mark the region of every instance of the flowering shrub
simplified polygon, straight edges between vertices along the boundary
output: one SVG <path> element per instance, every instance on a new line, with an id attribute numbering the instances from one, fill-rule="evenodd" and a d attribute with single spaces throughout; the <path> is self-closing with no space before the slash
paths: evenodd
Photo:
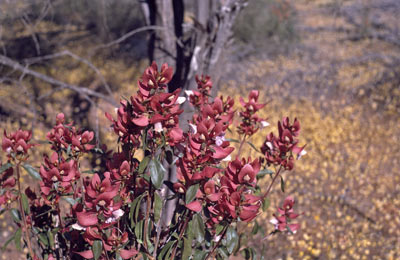
<path id="1" fill-rule="evenodd" d="M 260 208 L 268 208 L 268 195 L 277 178 L 281 177 L 281 187 L 284 192 L 284 182 L 281 173 L 293 169 L 296 160 L 306 153 L 297 143 L 301 125 L 296 118 L 292 123 L 287 117 L 278 123 L 278 136 L 270 132 L 260 150 L 247 141 L 250 137 L 269 124 L 256 113 L 266 105 L 258 102 L 259 91 L 251 91 L 247 101 L 240 99 L 242 109 L 237 113 L 233 109 L 234 102 L 232 98 L 216 97 L 212 101 L 209 94 L 213 84 L 208 76 L 196 77 L 198 91 L 186 91 L 187 98 L 195 110 L 186 132 L 179 125 L 179 115 L 184 111 L 179 107 L 187 99 L 180 96 L 180 89 L 170 94 L 166 90 L 173 73 L 171 68 L 164 64 L 160 72 L 154 62 L 144 73 L 138 82 L 139 90 L 136 95 L 122 101 L 115 119 L 111 114 L 105 113 L 118 137 L 119 151 L 110 151 L 104 146 L 100 148 L 94 144 L 94 132 L 78 130 L 71 121 L 69 124 L 62 113 L 57 115 L 56 124 L 47 135 L 53 153 L 44 156 L 39 170 L 27 163 L 32 148 L 30 132 L 19 130 L 10 134 L 4 133 L 2 149 L 7 154 L 7 162 L 0 165 L 0 199 L 1 213 L 9 211 L 19 229 L 9 241 L 14 240 L 18 248 L 22 240 L 28 251 L 27 259 L 131 259 L 137 257 L 148 259 L 223 259 L 242 250 L 246 254 L 252 250 L 246 248 L 237 229 L 237 223 L 250 222 L 260 213 Z M 295 233 L 300 225 L 289 223 L 299 215 L 293 211 L 294 199 L 289 196 L 271 221 L 275 228 L 271 233 L 282 232 Z M 100 154 L 105 162 L 105 171 L 84 174 L 80 170 L 80 159 L 88 153 Z M 20 176 L 21 167 L 39 182 L 39 187 L 29 187 L 22 191 Z M 261 155 L 257 158 L 245 158 L 240 155 L 244 144 L 252 145 Z M 239 116 L 236 130 L 241 140 L 228 139 L 225 134 L 234 130 L 235 114 Z M 266 190 L 262 190 L 257 184 L 258 179 L 270 175 L 271 180 Z M 177 182 L 171 183 L 167 177 L 171 172 L 173 165 L 176 169 Z M 166 203 L 175 202 L 172 217 L 167 217 Z M 236 153 L 230 142 L 237 142 L 240 146 Z"/>

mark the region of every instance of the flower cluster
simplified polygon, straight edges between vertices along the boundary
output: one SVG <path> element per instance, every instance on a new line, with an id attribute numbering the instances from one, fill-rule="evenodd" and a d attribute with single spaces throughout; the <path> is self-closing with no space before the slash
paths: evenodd
<path id="1" fill-rule="evenodd" d="M 156 146 L 163 136 L 167 138 L 167 142 L 172 146 L 177 143 L 182 139 L 183 131 L 178 127 L 179 115 L 184 111 L 180 109 L 180 105 L 185 101 L 185 97 L 179 97 L 180 88 L 173 93 L 165 93 L 167 84 L 172 78 L 172 69 L 165 64 L 161 68 L 160 73 L 155 62 L 143 73 L 141 80 L 138 83 L 139 89 L 136 96 L 131 96 L 130 101 L 126 100 L 121 101 L 121 106 L 117 111 L 118 120 L 114 120 L 110 114 L 106 113 L 107 118 L 113 122 L 113 127 L 115 132 L 120 138 L 121 142 L 126 143 L 132 143 L 133 148 L 137 148 L 142 144 L 140 143 L 142 130 L 152 127 L 154 131 L 146 131 L 146 138 L 150 145 Z"/>
<path id="2" fill-rule="evenodd" d="M 284 200 L 284 202 L 282 207 L 277 209 L 279 214 L 278 215 L 274 214 L 274 218 L 269 221 L 275 226 L 275 231 L 278 232 L 282 232 L 287 231 L 291 233 L 296 233 L 300 226 L 298 223 L 291 223 L 292 220 L 297 218 L 300 214 L 294 213 L 293 207 L 295 203 L 293 197 L 289 196 Z"/>
<path id="3" fill-rule="evenodd" d="M 90 131 L 85 131 L 81 133 L 73 126 L 73 122 L 68 124 L 64 124 L 65 118 L 64 113 L 59 113 L 56 118 L 56 124 L 51 131 L 47 134 L 47 138 L 52 144 L 52 150 L 59 151 L 63 149 L 69 149 L 72 153 L 87 152 L 95 147 L 93 144 L 88 144 L 94 139 L 94 133 Z"/>
<path id="4" fill-rule="evenodd" d="M 301 147 L 298 146 L 298 138 L 300 131 L 300 123 L 296 118 L 291 125 L 289 118 L 285 116 L 281 123 L 279 120 L 278 124 L 279 136 L 275 136 L 272 132 L 267 136 L 263 145 L 261 148 L 262 153 L 263 153 L 268 164 L 273 165 L 281 165 L 284 169 L 289 170 L 293 169 L 294 165 L 295 157 L 298 159 L 306 153 L 305 149 L 304 151 L 305 146 Z"/>
<path id="5" fill-rule="evenodd" d="M 253 89 L 249 94 L 248 99 L 246 103 L 242 97 L 240 97 L 240 102 L 243 108 L 243 111 L 239 112 L 239 117 L 240 115 L 241 122 L 237 129 L 239 134 L 243 134 L 248 137 L 254 134 L 261 128 L 268 126 L 270 124 L 264 119 L 260 118 L 257 114 L 258 111 L 267 105 L 258 103 L 259 91 Z"/>
<path id="6" fill-rule="evenodd" d="M 6 131 L 4 131 L 4 137 L 2 143 L 2 147 L 3 151 L 7 153 L 8 157 L 10 158 L 14 156 L 18 156 L 20 158 L 18 159 L 26 157 L 29 149 L 35 145 L 31 144 L 28 144 L 33 134 L 29 131 L 18 130 L 18 131 L 10 133 L 10 135 L 7 135 Z"/>

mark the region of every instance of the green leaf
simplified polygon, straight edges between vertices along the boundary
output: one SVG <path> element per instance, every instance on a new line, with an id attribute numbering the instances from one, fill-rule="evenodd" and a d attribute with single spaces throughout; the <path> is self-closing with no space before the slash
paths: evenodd
<path id="1" fill-rule="evenodd" d="M 54 244 L 55 246 L 54 241 L 54 235 L 51 231 L 50 228 L 47 233 L 47 235 L 49 243 L 51 249 L 54 249 Z"/>
<path id="2" fill-rule="evenodd" d="M 82 173 L 89 174 L 94 174 L 97 172 L 94 170 L 84 170 L 86 171 L 82 171 Z"/>
<path id="3" fill-rule="evenodd" d="M 159 254 L 158 253 L 157 259 L 160 260 L 168 259 L 171 257 L 169 257 L 174 244 L 176 243 L 176 240 L 171 240 L 173 241 L 170 241 L 165 245 L 163 247 Z"/>
<path id="4" fill-rule="evenodd" d="M 155 159 L 151 160 L 148 167 L 149 167 L 150 175 L 153 186 L 157 189 L 159 189 L 163 183 L 164 175 L 166 172 L 165 168 L 162 165 L 158 160 L 153 160 Z"/>
<path id="5" fill-rule="evenodd" d="M 146 156 L 146 158 L 145 156 L 141 162 L 140 161 L 138 172 L 140 173 L 138 174 L 143 174 L 151 158 L 149 157 L 151 156 Z"/>
<path id="6" fill-rule="evenodd" d="M 240 141 L 236 139 L 228 138 L 227 138 L 224 140 L 231 142 L 240 143 Z"/>
<path id="7" fill-rule="evenodd" d="M 257 175 L 256 176 L 257 180 L 261 179 L 262 178 L 267 175 L 267 174 L 271 176 L 274 172 L 272 170 L 266 169 L 262 169 L 264 170 L 259 171 Z"/>
<path id="8" fill-rule="evenodd" d="M 143 233 L 144 219 L 140 221 L 135 225 L 135 235 L 137 239 L 138 243 L 143 243 Z"/>
<path id="9" fill-rule="evenodd" d="M 194 200 L 197 192 L 199 188 L 199 184 L 195 184 L 195 185 L 190 186 L 187 191 L 185 197 L 185 203 L 188 204 Z"/>
<path id="10" fill-rule="evenodd" d="M 34 167 L 29 164 L 25 164 L 21 166 L 33 177 L 33 178 L 37 180 L 42 181 L 42 179 L 39 173 Z"/>
<path id="11" fill-rule="evenodd" d="M 22 222 L 21 221 L 21 215 L 19 211 L 20 210 L 18 210 L 14 208 L 13 208 L 9 211 L 11 211 L 11 215 L 14 221 L 18 223 Z"/>
<path id="12" fill-rule="evenodd" d="M 224 226 L 217 224 L 216 229 L 216 235 L 219 235 L 221 233 L 224 228 Z"/>
<path id="13" fill-rule="evenodd" d="M 207 254 L 207 252 L 202 250 L 195 250 L 193 257 L 193 260 L 204 260 Z"/>
<path id="14" fill-rule="evenodd" d="M 193 228 L 196 239 L 199 243 L 202 243 L 204 241 L 205 235 L 205 226 L 202 218 L 200 214 L 194 214 L 193 219 Z"/>
<path id="15" fill-rule="evenodd" d="M 25 213 L 30 214 L 30 209 L 28 199 L 26 195 L 27 194 L 21 193 L 21 198 L 23 209 Z"/>
<path id="16" fill-rule="evenodd" d="M 186 260 L 184 259 L 189 259 L 192 253 L 192 240 L 189 238 L 184 238 L 184 243 L 183 247 L 182 258 L 180 259 Z"/>
<path id="17" fill-rule="evenodd" d="M 256 235 L 258 233 L 260 225 L 259 227 L 259 225 L 257 221 L 255 221 L 254 225 L 251 232 L 252 235 Z"/>
<path id="18" fill-rule="evenodd" d="M 226 243 L 227 249 L 229 253 L 230 255 L 238 245 L 239 241 L 239 237 L 235 229 L 236 228 L 230 227 L 229 226 L 226 235 Z"/>
<path id="19" fill-rule="evenodd" d="M 12 167 L 14 166 L 10 163 L 7 163 L 5 164 L 0 167 L 0 173 L 2 173 Z"/>
<path id="20" fill-rule="evenodd" d="M 145 196 L 140 196 L 136 205 L 135 212 L 135 223 L 137 223 L 140 209 L 140 205 L 142 200 L 144 197 Z"/>
<path id="21" fill-rule="evenodd" d="M 222 258 L 223 259 L 228 259 L 230 254 L 232 254 L 228 252 L 227 248 L 223 247 L 219 247 L 217 250 L 219 254 Z"/>
<path id="22" fill-rule="evenodd" d="M 14 238 L 14 242 L 16 247 L 20 252 L 21 250 L 21 244 L 22 230 L 20 227 L 15 234 Z"/>
<path id="23" fill-rule="evenodd" d="M 39 233 L 38 238 L 39 236 L 39 239 L 45 247 L 48 247 L 49 243 L 47 236 L 47 234 L 43 233 Z"/>
<path id="24" fill-rule="evenodd" d="M 154 221 L 157 223 L 159 220 L 161 216 L 161 214 L 163 203 L 162 199 L 158 194 L 156 191 L 154 194 Z"/>
<path id="25" fill-rule="evenodd" d="M 248 141 L 246 142 L 256 151 L 260 153 L 260 152 L 253 143 L 252 143 Z"/>
<path id="26" fill-rule="evenodd" d="M 285 184 L 284 180 L 282 176 L 280 176 L 281 178 L 281 188 L 282 192 L 285 192 Z"/>
<path id="27" fill-rule="evenodd" d="M 262 210 L 265 211 L 269 208 L 270 204 L 270 202 L 269 198 L 265 198 L 263 201 L 262 206 Z"/>
<path id="28" fill-rule="evenodd" d="M 101 255 L 103 249 L 101 248 L 103 247 L 102 242 L 101 240 L 96 240 L 93 242 L 92 249 L 94 257 L 95 260 L 98 260 Z"/>

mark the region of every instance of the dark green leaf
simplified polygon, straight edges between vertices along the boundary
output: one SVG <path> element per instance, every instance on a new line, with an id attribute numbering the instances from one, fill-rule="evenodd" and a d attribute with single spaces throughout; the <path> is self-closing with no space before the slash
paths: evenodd
<path id="1" fill-rule="evenodd" d="M 145 156 L 141 162 L 140 161 L 139 167 L 139 171 L 138 169 L 139 174 L 143 174 L 151 158 L 149 157 L 151 156 L 146 156 L 146 158 Z"/>
<path id="2" fill-rule="evenodd" d="M 199 250 L 195 250 L 193 257 L 193 260 L 204 260 L 207 254 L 207 252 L 205 251 Z"/>
<path id="3" fill-rule="evenodd" d="M 195 185 L 190 186 L 187 191 L 185 197 L 185 203 L 188 204 L 194 200 L 197 192 L 199 188 L 199 184 L 195 184 Z"/>
<path id="4" fill-rule="evenodd" d="M 228 227 L 228 229 L 226 233 L 226 243 L 227 249 L 229 253 L 230 255 L 238 245 L 239 241 L 239 237 L 234 227 Z"/>
<path id="5" fill-rule="evenodd" d="M 230 254 L 227 249 L 228 248 L 223 247 L 219 247 L 218 250 L 219 255 L 223 258 L 221 259 L 228 259 Z"/>
<path id="6" fill-rule="evenodd" d="M 39 239 L 45 247 L 48 247 L 49 243 L 47 235 L 45 233 L 41 233 L 38 235 Z"/>
<path id="7" fill-rule="evenodd" d="M 282 192 L 285 192 L 285 184 L 284 180 L 282 176 L 280 176 L 281 178 L 281 188 Z"/>
<path id="8" fill-rule="evenodd" d="M 15 234 L 14 238 L 14 242 L 16 247 L 20 252 L 21 250 L 21 244 L 22 230 L 20 227 Z"/>
<path id="9" fill-rule="evenodd" d="M 265 198 L 263 201 L 262 206 L 263 211 L 265 211 L 269 208 L 270 204 L 270 202 L 269 198 Z"/>
<path id="10" fill-rule="evenodd" d="M 163 204 L 162 198 L 159 196 L 157 192 L 155 192 L 154 195 L 154 221 L 157 223 L 159 220 L 161 216 L 161 212 Z"/>
<path id="11" fill-rule="evenodd" d="M 164 176 L 164 175 L 166 172 L 165 168 L 162 165 L 158 160 L 153 160 L 155 159 L 151 160 L 148 167 L 149 167 L 151 180 L 155 188 L 158 189 L 160 188 L 163 182 Z"/>
<path id="12" fill-rule="evenodd" d="M 54 249 L 54 236 L 50 229 L 49 229 L 47 233 L 48 241 L 49 239 L 49 244 L 51 249 Z"/>
<path id="13" fill-rule="evenodd" d="M 98 260 L 100 257 L 103 249 L 101 248 L 103 247 L 102 242 L 101 240 L 96 240 L 93 242 L 92 249 L 94 257 L 95 260 Z"/>
<path id="14" fill-rule="evenodd" d="M 256 176 L 257 180 L 261 179 L 262 178 L 266 175 L 269 174 L 267 175 L 272 175 L 274 172 L 268 169 L 264 169 L 260 171 L 259 171 L 257 175 Z"/>
<path id="15" fill-rule="evenodd" d="M 30 214 L 30 209 L 28 200 L 27 196 L 23 193 L 21 193 L 21 199 L 23 207 L 23 209 L 26 214 Z"/>
<path id="16" fill-rule="evenodd" d="M 258 233 L 260 225 L 259 227 L 259 225 L 257 221 L 255 221 L 253 228 L 251 232 L 252 235 L 256 235 Z"/>
<path id="17" fill-rule="evenodd" d="M 21 166 L 33 177 L 33 178 L 37 180 L 42 181 L 42 179 L 39 173 L 34 167 L 29 164 L 25 164 Z"/>
<path id="18" fill-rule="evenodd" d="M 0 173 L 1 173 L 7 170 L 13 166 L 11 163 L 7 163 L 3 165 L 0 167 Z"/>
<path id="19" fill-rule="evenodd" d="M 14 208 L 13 208 L 9 211 L 11 211 L 11 215 L 14 221 L 18 223 L 22 222 L 21 221 L 21 215 L 19 211 L 20 210 L 18 210 Z"/>
<path id="20" fill-rule="evenodd" d="M 157 260 L 162 260 L 171 258 L 169 257 L 174 244 L 176 243 L 176 240 L 171 240 L 173 241 L 169 241 L 166 245 L 163 246 L 161 251 L 160 252 L 157 257 Z"/>
<path id="21" fill-rule="evenodd" d="M 204 241 L 205 233 L 205 226 L 202 218 L 200 214 L 195 214 L 193 217 L 193 227 L 194 233 L 198 242 L 201 243 Z"/>

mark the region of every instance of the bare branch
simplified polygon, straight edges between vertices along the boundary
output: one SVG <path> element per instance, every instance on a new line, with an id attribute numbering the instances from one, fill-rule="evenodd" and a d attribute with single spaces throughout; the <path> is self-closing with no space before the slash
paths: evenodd
<path id="1" fill-rule="evenodd" d="M 85 64 L 91 68 L 98 75 L 104 86 L 109 95 L 113 95 L 110 87 L 101 73 L 99 69 L 88 60 L 77 55 L 73 53 L 68 50 L 64 50 L 64 51 L 57 53 L 43 56 L 39 57 L 29 58 L 31 59 L 25 59 L 24 62 L 31 64 L 39 62 L 45 60 L 53 59 L 64 56 L 69 56 Z"/>
<path id="2" fill-rule="evenodd" d="M 92 102 L 90 96 L 96 97 L 102 99 L 111 104 L 118 107 L 118 103 L 111 97 L 102 94 L 87 88 L 63 82 L 48 76 L 32 70 L 24 67 L 19 63 L 12 60 L 5 56 L 0 55 L 0 63 L 4 65 L 12 68 L 26 74 L 40 79 L 48 83 L 59 86 L 63 89 L 64 88 L 70 89 L 77 92 L 85 97 L 90 102 Z"/>
<path id="3" fill-rule="evenodd" d="M 169 30 L 168 28 L 161 26 L 154 26 L 150 25 L 152 26 L 146 26 L 136 29 L 133 30 L 125 34 L 119 38 L 115 40 L 108 43 L 96 46 L 90 51 L 93 52 L 103 48 L 108 48 L 112 46 L 120 43 L 131 37 L 136 34 L 140 32 L 154 30 L 159 30 L 163 31 L 165 30 Z M 180 39 L 179 39 L 175 37 L 176 42 L 182 47 L 184 46 Z"/>

